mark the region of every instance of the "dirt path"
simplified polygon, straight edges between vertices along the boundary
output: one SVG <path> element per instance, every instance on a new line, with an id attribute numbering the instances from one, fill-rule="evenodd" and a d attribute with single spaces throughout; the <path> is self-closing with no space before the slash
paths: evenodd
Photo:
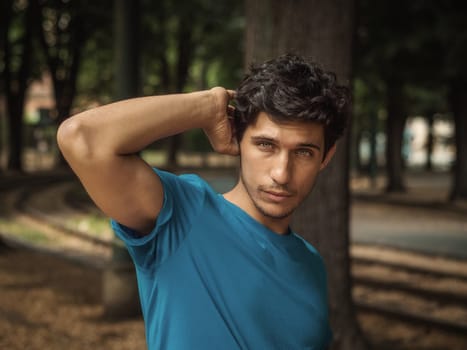
<path id="1" fill-rule="evenodd" d="M 142 319 L 134 319 L 118 322 L 113 322 L 102 317 L 103 311 L 99 303 L 100 295 L 100 272 L 73 264 L 58 258 L 40 254 L 16 250 L 9 250 L 0 252 L 0 349 L 17 350 L 44 350 L 81 350 L 85 349 L 134 350 L 146 349 Z"/>

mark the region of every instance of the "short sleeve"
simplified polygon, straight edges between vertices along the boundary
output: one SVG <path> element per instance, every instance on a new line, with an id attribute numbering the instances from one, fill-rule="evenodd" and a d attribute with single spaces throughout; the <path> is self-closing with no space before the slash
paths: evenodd
<path id="1" fill-rule="evenodd" d="M 183 175 L 179 176 L 158 169 L 154 169 L 161 180 L 164 194 L 163 205 L 158 217 L 152 230 L 148 235 L 142 236 L 135 231 L 111 219 L 111 226 L 118 237 L 123 240 L 134 262 L 137 269 L 144 270 L 150 270 L 160 265 L 172 254 L 176 251 L 186 237 L 190 230 L 192 221 L 202 208 L 205 198 L 207 184 L 202 179 L 195 175 Z"/>

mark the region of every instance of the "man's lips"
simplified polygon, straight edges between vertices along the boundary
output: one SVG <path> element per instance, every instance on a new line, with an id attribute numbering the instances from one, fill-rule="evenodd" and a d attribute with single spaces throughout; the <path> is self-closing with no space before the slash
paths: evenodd
<path id="1" fill-rule="evenodd" d="M 272 195 L 280 197 L 290 197 L 291 195 L 290 193 L 286 192 L 281 192 L 266 190 L 262 190 L 265 192 Z"/>
<path id="2" fill-rule="evenodd" d="M 274 202 L 279 202 L 283 201 L 292 196 L 292 194 L 288 192 L 279 191 L 263 190 L 262 190 L 266 195 L 266 197 L 270 200 Z"/>

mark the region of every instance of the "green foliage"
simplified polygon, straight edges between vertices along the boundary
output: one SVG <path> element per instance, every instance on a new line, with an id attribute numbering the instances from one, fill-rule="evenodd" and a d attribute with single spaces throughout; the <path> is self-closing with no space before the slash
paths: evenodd
<path id="1" fill-rule="evenodd" d="M 78 217 L 72 217 L 67 220 L 64 220 L 64 225 L 65 227 L 73 230 L 77 230 L 96 237 L 108 238 L 112 237 L 112 230 L 109 224 L 109 218 L 103 215 L 93 214 L 91 213 L 86 215 L 82 215 Z"/>
<path id="2" fill-rule="evenodd" d="M 111 3 L 106 1 L 98 2 L 101 6 L 96 6 L 92 12 L 94 26 L 88 39 L 82 49 L 82 60 L 77 82 L 77 98 L 75 102 L 76 107 L 81 108 L 93 103 L 105 104 L 111 101 L 113 97 L 114 84 L 113 80 L 114 76 L 114 65 L 113 61 L 114 55 L 114 44 L 113 35 Z"/>
<path id="3" fill-rule="evenodd" d="M 0 230 L 3 232 L 7 232 L 12 238 L 21 240 L 26 241 L 32 243 L 41 244 L 46 243 L 50 241 L 49 237 L 43 233 L 37 230 L 25 225 L 15 221 L 6 219 L 0 218 Z"/>
<path id="4" fill-rule="evenodd" d="M 237 86 L 242 74 L 242 48 L 244 23 L 242 3 L 230 0 L 222 2 L 211 0 L 201 0 L 174 2 L 166 0 L 156 2 L 147 0 L 143 2 L 142 35 L 143 53 L 143 94 L 148 94 L 197 90 L 217 85 Z M 182 68 L 184 59 L 189 65 L 187 75 L 183 76 Z M 189 28 L 188 34 L 183 32 L 184 27 L 188 24 Z M 185 53 L 190 57 L 182 57 Z"/>
<path id="5" fill-rule="evenodd" d="M 354 121 L 358 128 L 368 130 L 370 127 L 370 118 L 377 118 L 382 115 L 381 110 L 383 105 L 385 89 L 381 81 L 376 79 L 374 80 L 365 80 L 359 77 L 356 77 L 353 82 L 353 95 L 354 107 L 353 111 Z M 378 130 L 382 130 L 384 126 L 381 124 L 382 118 L 379 118 L 378 126 Z"/>
<path id="6" fill-rule="evenodd" d="M 235 88 L 243 75 L 243 54 L 242 50 L 244 22 L 242 2 L 234 1 L 219 2 L 214 0 L 202 0 L 174 2 L 167 0 L 156 1 L 141 0 L 141 23 L 139 43 L 141 51 L 141 92 L 145 95 L 197 90 L 219 85 Z M 78 77 L 76 107 L 83 108 L 95 102 L 100 103 L 108 103 L 113 99 L 114 58 L 112 17 L 111 4 L 106 7 L 96 7 L 92 12 L 90 22 L 93 26 L 92 34 L 82 49 L 82 61 L 80 73 Z M 188 135 L 185 144 L 200 150 L 210 149 L 202 134 L 194 137 Z M 189 23 L 189 37 L 181 37 L 183 23 Z M 188 66 L 184 76 L 183 69 L 183 59 Z"/>
<path id="7" fill-rule="evenodd" d="M 357 78 L 355 86 L 355 112 L 357 120 L 365 117 L 364 115 L 376 109 L 385 109 L 386 87 L 389 82 L 397 82 L 402 85 L 408 114 L 417 115 L 425 115 L 447 111 L 447 82 L 454 77 L 467 76 L 465 65 L 467 57 L 467 29 L 464 22 L 467 17 L 467 6 L 465 2 L 449 1 L 424 0 L 405 2 L 401 0 L 393 1 L 379 1 L 361 0 L 358 7 L 359 19 L 357 33 L 355 74 Z"/>
<path id="8" fill-rule="evenodd" d="M 162 0 L 157 2 L 146 0 L 142 2 L 142 60 L 143 94 L 148 95 L 189 91 L 205 89 L 218 85 L 235 88 L 238 84 L 242 76 L 242 68 L 243 55 L 242 51 L 244 20 L 242 2 L 229 0 L 222 2 L 211 0 L 199 0 L 174 2 L 167 0 Z M 202 151 L 211 149 L 202 132 L 194 131 L 185 135 L 179 136 L 184 138 L 183 142 L 171 142 L 167 144 L 169 162 L 175 162 L 178 147 L 183 146 L 189 149 Z"/>
<path id="9" fill-rule="evenodd" d="M 63 95 L 63 103 L 68 104 L 67 98 L 73 98 L 73 92 L 76 84 L 79 98 L 75 101 L 75 105 L 88 104 L 90 99 L 95 102 L 108 101 L 112 91 L 112 75 L 113 71 L 112 58 L 113 53 L 112 49 L 113 41 L 108 39 L 112 37 L 112 12 L 108 10 L 112 8 L 112 2 L 108 0 L 95 2 L 87 0 L 79 1 L 68 0 L 50 1 L 42 1 L 42 34 L 42 43 L 48 58 L 48 65 L 54 76 L 56 88 L 60 89 L 56 97 Z M 78 72 L 77 83 L 73 75 L 76 68 Z M 66 94 L 60 94 L 60 91 L 64 92 L 66 87 Z"/>
<path id="10" fill-rule="evenodd" d="M 244 19 L 242 2 L 230 0 L 221 2 L 214 0 L 173 1 L 167 0 L 140 0 L 141 30 L 138 40 L 141 51 L 141 73 L 142 91 L 144 95 L 197 90 L 219 85 L 235 88 L 242 77 L 243 71 L 243 41 Z M 28 79 L 40 77 L 46 69 L 53 71 L 54 82 L 59 92 L 67 92 L 55 98 L 63 101 L 59 105 L 68 114 L 69 99 L 74 97 L 73 108 L 81 109 L 112 101 L 114 93 L 114 3 L 110 0 L 97 1 L 85 0 L 37 0 L 40 7 L 40 24 L 34 29 L 31 70 Z M 30 2 L 21 0 L 2 1 L 2 9 L 11 9 L 10 23 L 7 33 L 4 18 L 5 10 L 0 16 L 0 27 L 12 45 L 9 54 L 11 70 L 17 71 L 22 61 L 22 50 L 18 44 L 26 29 L 24 25 L 25 10 Z M 73 71 L 72 64 L 79 55 L 79 61 L 76 85 L 70 75 Z M 0 49 L 0 80 L 4 69 L 3 59 L 5 54 L 3 42 Z M 200 140 L 199 149 L 205 149 L 203 138 L 198 135 L 192 140 Z M 79 43 L 79 50 L 74 50 L 75 43 Z"/>

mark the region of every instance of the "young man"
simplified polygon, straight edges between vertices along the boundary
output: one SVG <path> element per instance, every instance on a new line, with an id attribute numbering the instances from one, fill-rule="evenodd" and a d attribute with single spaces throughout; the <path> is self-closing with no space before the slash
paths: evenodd
<path id="1" fill-rule="evenodd" d="M 317 251 L 289 228 L 292 213 L 310 192 L 318 174 L 329 162 L 335 151 L 335 142 L 342 133 L 347 120 L 348 94 L 346 89 L 336 84 L 334 76 L 297 56 L 286 55 L 252 68 L 236 92 L 217 87 L 210 90 L 185 94 L 147 97 L 118 102 L 81 113 L 64 122 L 58 132 L 59 145 L 64 155 L 94 201 L 112 220 L 113 229 L 124 240 L 135 263 L 149 349 L 324 349 L 330 343 L 331 333 L 328 323 L 326 276 L 323 262 Z M 200 178 L 194 175 L 177 176 L 151 167 L 136 154 L 156 140 L 193 128 L 203 128 L 213 147 L 219 153 L 240 155 L 241 166 L 238 184 L 226 194 L 217 194 Z M 232 99 L 236 108 L 228 105 Z"/>

